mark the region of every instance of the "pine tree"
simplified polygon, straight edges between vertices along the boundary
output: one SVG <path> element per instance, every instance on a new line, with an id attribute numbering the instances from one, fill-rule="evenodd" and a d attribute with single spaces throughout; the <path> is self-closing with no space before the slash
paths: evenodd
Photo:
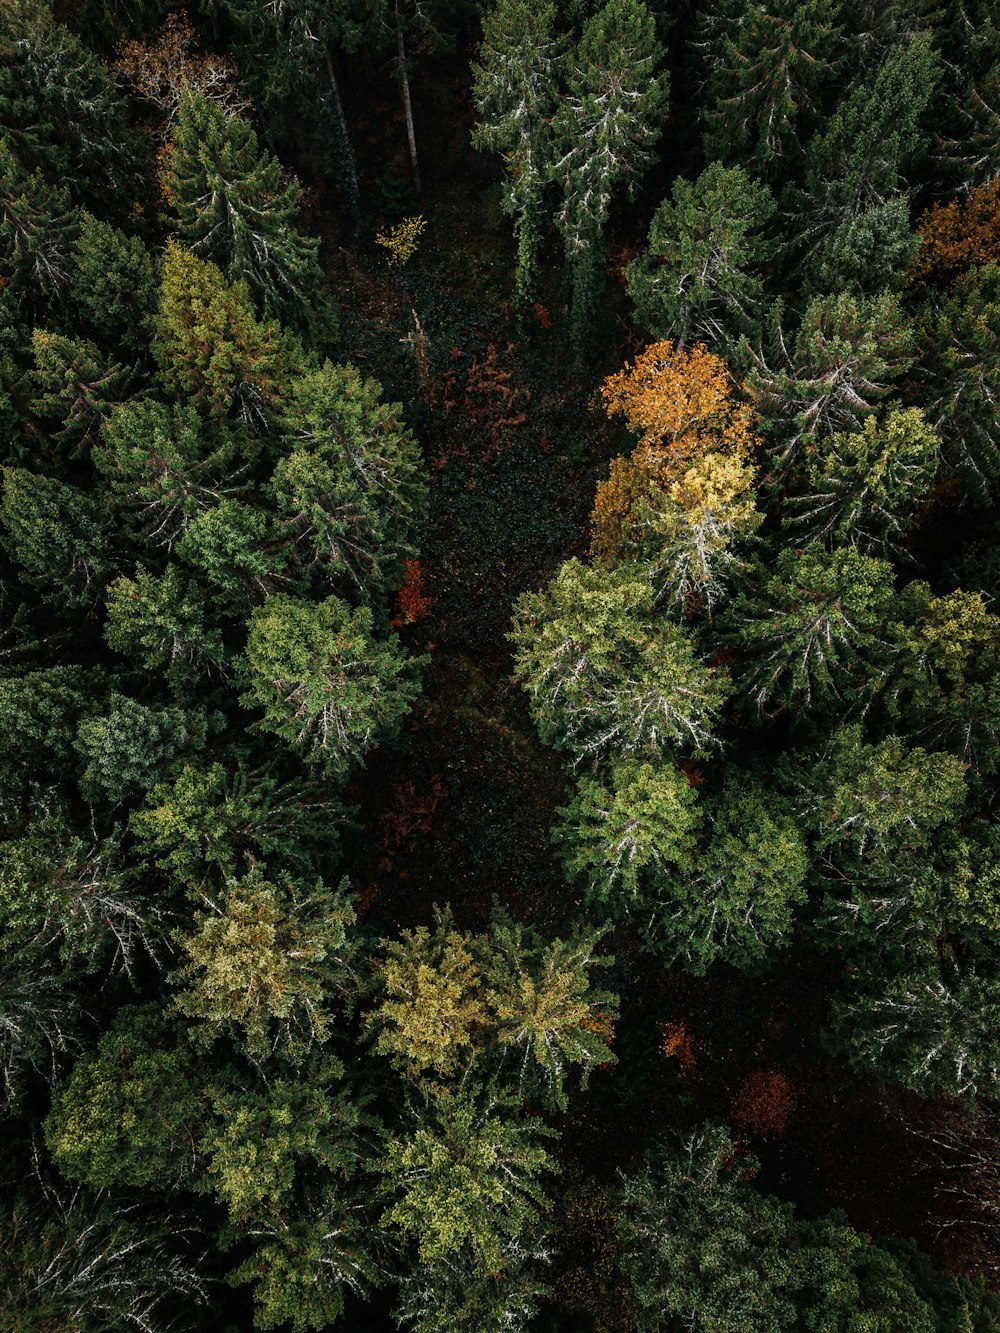
<path id="1" fill-rule="evenodd" d="M 557 84 L 564 56 L 564 41 L 553 33 L 556 12 L 553 3 L 538 5 L 526 0 L 500 0 L 485 16 L 478 64 L 473 67 L 475 100 L 480 119 L 473 133 L 474 145 L 502 154 L 507 172 L 504 199 L 504 210 L 514 216 L 518 245 L 515 285 L 515 308 L 521 327 L 525 328 L 538 292 L 538 257 L 544 219 L 543 194 L 550 175 L 553 149 L 551 123 L 557 102 Z"/>
<path id="2" fill-rule="evenodd" d="M 652 615 L 653 594 L 646 580 L 627 569 L 589 569 L 575 559 L 562 565 L 544 593 L 524 594 L 517 603 L 510 637 L 516 648 L 515 674 L 529 694 L 531 710 L 543 742 L 568 751 L 578 763 L 586 757 L 660 757 L 676 748 L 702 753 L 712 744 L 711 723 L 726 694 L 726 677 L 700 663 L 682 628 Z"/>
<path id="3" fill-rule="evenodd" d="M 167 188 L 177 216 L 180 237 L 198 256 L 216 263 L 230 282 L 244 282 L 261 315 L 313 328 L 320 312 L 322 277 L 317 258 L 318 241 L 301 236 L 296 229 L 301 190 L 296 180 L 283 185 L 278 161 L 258 151 L 256 136 L 248 122 L 227 112 L 218 102 L 190 92 L 180 99 L 175 133 L 167 164 Z"/>
<path id="4" fill-rule="evenodd" d="M 823 436 L 805 447 L 806 493 L 790 500 L 788 525 L 795 531 L 805 531 L 811 539 L 834 545 L 849 545 L 869 554 L 888 555 L 899 550 L 900 542 L 909 531 L 934 482 L 941 443 L 920 409 L 891 407 L 879 417 L 867 416 L 860 431 Z"/>
<path id="5" fill-rule="evenodd" d="M 702 37 L 707 46 L 705 64 L 708 73 L 705 145 L 706 158 L 750 167 L 759 175 L 777 175 L 816 119 L 818 97 L 839 71 L 844 45 L 838 7 L 833 0 L 771 0 L 767 3 L 723 11 Z"/>
<path id="6" fill-rule="evenodd" d="M 245 707 L 264 710 L 258 727 L 277 736 L 335 777 L 343 777 L 376 744 L 393 738 L 419 688 L 414 668 L 421 663 L 406 659 L 394 635 L 381 642 L 372 633 L 372 612 L 366 608 L 352 610 L 336 596 L 317 603 L 276 594 L 257 607 L 250 616 L 244 673 L 247 689 L 241 700 Z"/>
<path id="7" fill-rule="evenodd" d="M 666 108 L 668 75 L 656 72 L 662 56 L 652 17 L 639 0 L 612 0 L 584 25 L 578 48 L 570 56 L 567 92 L 553 125 L 558 148 L 552 174 L 562 185 L 565 200 L 556 220 L 565 242 L 571 313 L 571 336 L 579 349 L 587 340 L 602 288 L 603 239 L 614 193 L 624 184 L 633 190 L 645 168 L 654 160 L 653 147 L 662 131 Z"/>
<path id="8" fill-rule="evenodd" d="M 774 248 L 761 234 L 774 212 L 774 202 L 766 186 L 751 179 L 741 167 L 727 168 L 715 161 L 693 183 L 678 177 L 673 184 L 672 198 L 664 201 L 653 218 L 645 251 L 628 267 L 628 289 L 640 321 L 658 338 L 675 338 L 679 350 L 691 339 L 722 346 L 743 334 L 752 338 L 759 328 L 763 287 L 759 274 Z"/>

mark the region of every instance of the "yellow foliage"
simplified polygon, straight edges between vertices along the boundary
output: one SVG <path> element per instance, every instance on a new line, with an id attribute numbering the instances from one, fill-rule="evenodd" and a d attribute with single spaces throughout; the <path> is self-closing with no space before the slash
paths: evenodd
<path id="1" fill-rule="evenodd" d="M 402 265 L 408 262 L 418 248 L 420 236 L 426 226 L 426 220 L 421 214 L 406 218 L 388 230 L 377 233 L 375 242 L 389 251 L 389 266 Z"/>
<path id="2" fill-rule="evenodd" d="M 674 501 L 692 524 L 702 523 L 725 508 L 731 525 L 753 516 L 751 451 L 756 442 L 750 405 L 735 400 L 724 362 L 700 344 L 689 350 L 676 350 L 668 339 L 647 348 L 634 362 L 606 380 L 601 390 L 608 415 L 624 414 L 629 427 L 641 436 L 631 458 L 612 460 L 608 479 L 598 485 L 591 517 L 591 551 L 595 558 L 609 563 L 637 555 L 650 512 L 661 513 Z"/>

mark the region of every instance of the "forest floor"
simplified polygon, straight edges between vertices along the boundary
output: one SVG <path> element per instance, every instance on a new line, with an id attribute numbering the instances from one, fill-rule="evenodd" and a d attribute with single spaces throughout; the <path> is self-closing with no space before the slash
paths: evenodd
<path id="1" fill-rule="evenodd" d="M 501 212 L 497 166 L 468 146 L 472 112 L 429 97 L 425 105 L 425 190 L 412 209 L 428 219 L 418 255 L 404 268 L 390 269 L 373 236 L 393 215 L 371 212 L 349 246 L 338 246 L 331 270 L 341 295 L 343 353 L 400 400 L 426 451 L 431 497 L 419 555 L 429 614 L 400 630 L 411 652 L 427 654 L 423 693 L 399 747 L 375 755 L 347 793 L 361 814 L 350 849 L 361 918 L 377 934 L 430 921 L 434 907 L 450 904 L 460 925 L 480 929 L 496 899 L 518 918 L 558 932 L 582 911 L 553 859 L 548 830 L 570 782 L 561 758 L 538 743 L 522 692 L 511 679 L 512 658 L 506 636 L 515 597 L 544 583 L 562 560 L 585 551 L 593 490 L 621 442 L 594 401 L 601 378 L 636 350 L 624 318 L 625 299 L 613 272 L 611 310 L 602 357 L 582 366 L 571 360 L 559 327 L 558 253 L 554 250 L 538 326 L 529 345 L 514 346 L 509 302 L 514 257 L 510 222 Z M 666 1130 L 683 1130 L 708 1120 L 728 1122 L 761 1162 L 761 1184 L 812 1215 L 842 1207 L 853 1226 L 879 1236 L 913 1236 L 941 1262 L 962 1265 L 961 1239 L 940 1240 L 935 1181 L 909 1128 L 911 1103 L 836 1064 L 821 1042 L 832 963 L 790 949 L 765 976 L 748 977 L 719 968 L 703 979 L 662 967 L 620 929 L 607 943 L 617 958 L 607 980 L 622 998 L 614 1068 L 600 1070 L 564 1120 L 558 1154 L 573 1188 L 635 1164 L 648 1143 Z M 415 315 L 427 341 L 420 348 Z"/>

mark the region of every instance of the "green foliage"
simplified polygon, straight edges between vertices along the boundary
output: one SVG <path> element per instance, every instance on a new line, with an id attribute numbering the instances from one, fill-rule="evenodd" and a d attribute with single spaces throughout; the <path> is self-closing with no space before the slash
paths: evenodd
<path id="1" fill-rule="evenodd" d="M 78 216 L 78 230 L 73 247 L 70 283 L 72 300 L 91 335 L 104 347 L 114 349 L 115 355 L 127 357 L 145 356 L 150 336 L 150 316 L 155 306 L 156 281 L 152 259 L 141 241 L 94 217 L 82 210 Z"/>
<path id="2" fill-rule="evenodd" d="M 366 1017 L 366 1027 L 378 1035 L 374 1046 L 412 1080 L 466 1079 L 471 1070 L 509 1085 L 512 1064 L 518 1097 L 539 1099 L 562 1110 L 568 1105 L 564 1086 L 571 1067 L 580 1067 L 582 1087 L 595 1065 L 615 1060 L 607 1043 L 617 1009 L 617 997 L 595 985 L 591 970 L 604 961 L 594 955 L 602 933 L 577 928 L 565 939 L 548 940 L 495 910 L 488 933 L 476 936 L 455 929 L 449 910 L 438 914 L 433 933 L 426 926 L 404 932 L 399 940 L 383 943 L 386 952 L 375 968 L 381 999 Z"/>
<path id="3" fill-rule="evenodd" d="M 90 493 L 52 478 L 20 468 L 2 468 L 3 493 L 0 505 L 3 544 L 16 563 L 23 581 L 37 590 L 43 599 L 75 612 L 96 602 L 110 567 L 110 543 L 98 500 Z"/>
<path id="4" fill-rule="evenodd" d="M 731 613 L 733 627 L 750 659 L 741 685 L 763 714 L 772 715 L 793 708 L 836 708 L 864 707 L 887 674 L 892 651 L 889 629 L 895 610 L 892 570 L 888 563 L 849 548 L 826 553 L 813 547 L 801 553 L 786 549 L 779 553 L 772 572 L 738 598 Z M 856 684 L 862 681 L 869 697 L 858 696 Z"/>
<path id="5" fill-rule="evenodd" d="M 589 899 L 606 905 L 627 907 L 643 900 L 649 879 L 661 878 L 672 870 L 689 873 L 694 864 L 695 831 L 700 821 L 697 795 L 686 776 L 671 765 L 621 760 L 612 763 L 605 778 L 580 777 L 571 804 L 559 811 L 562 823 L 554 831 L 562 849 L 562 862 L 569 879 L 583 879 Z"/>
<path id="6" fill-rule="evenodd" d="M 92 444 L 114 404 L 121 402 L 129 390 L 129 373 L 118 363 L 108 364 L 94 345 L 35 329 L 32 339 L 35 368 L 32 376 L 38 395 L 31 404 L 31 410 L 37 416 L 54 423 L 50 437 L 52 444 L 62 446 L 75 457 Z"/>
<path id="7" fill-rule="evenodd" d="M 538 1122 L 521 1119 L 493 1098 L 472 1091 L 459 1093 L 443 1090 L 431 1101 L 406 1138 L 391 1136 L 375 1169 L 382 1175 L 381 1191 L 390 1201 L 381 1219 L 382 1226 L 415 1244 L 423 1263 L 448 1258 L 468 1247 L 473 1275 L 502 1273 L 505 1266 L 505 1241 L 538 1224 L 548 1204 L 539 1178 L 555 1166 L 538 1140 L 546 1128 Z"/>
<path id="8" fill-rule="evenodd" d="M 85 719 L 78 727 L 75 746 L 82 768 L 79 787 L 85 799 L 116 805 L 137 790 L 146 788 L 183 752 L 204 745 L 206 721 L 203 714 L 175 707 L 152 709 L 124 695 L 111 693 L 105 714 Z"/>
<path id="9" fill-rule="evenodd" d="M 909 531 L 934 482 L 940 446 L 939 439 L 919 408 L 890 407 L 881 418 L 867 416 L 860 431 L 824 436 L 807 445 L 805 459 L 808 493 L 794 499 L 790 521 L 807 533 L 810 539 L 840 546 L 849 545 L 869 554 L 890 555 Z"/>
<path id="10" fill-rule="evenodd" d="M 280 166 L 274 158 L 258 152 L 256 136 L 248 122 L 230 112 L 217 100 L 189 91 L 181 95 L 169 163 L 168 189 L 178 218 L 180 236 L 196 255 L 215 262 L 231 283 L 244 283 L 265 320 L 276 317 L 310 327 L 320 300 L 321 273 L 317 261 L 318 241 L 301 236 L 296 229 L 301 189 L 295 180 L 283 185 Z"/>
<path id="11" fill-rule="evenodd" d="M 381 402 L 381 388 L 375 380 L 363 380 L 353 366 L 334 366 L 329 361 L 294 380 L 282 412 L 282 429 L 289 448 L 277 464 L 270 484 L 276 510 L 294 538 L 296 557 L 306 573 L 316 569 L 328 581 L 345 584 L 364 601 L 383 596 L 398 583 L 403 557 L 416 553 L 411 536 L 425 503 L 419 446 L 402 421 L 400 405 Z"/>
<path id="12" fill-rule="evenodd" d="M 727 168 L 716 160 L 692 183 L 679 177 L 674 181 L 671 198 L 661 203 L 650 226 L 647 248 L 628 268 L 628 289 L 640 321 L 658 338 L 675 338 L 681 346 L 694 339 L 714 344 L 757 332 L 764 288 L 759 273 L 771 255 L 772 246 L 761 234 L 776 208 L 768 188 L 750 177 L 741 167 Z"/>
<path id="13" fill-rule="evenodd" d="M 285 876 L 272 883 L 255 867 L 240 878 L 228 878 L 219 900 L 207 899 L 191 933 L 177 936 L 183 962 L 172 978 L 179 991 L 174 1000 L 177 1010 L 196 1022 L 194 1033 L 205 1046 L 222 1035 L 230 1036 L 256 1061 L 278 1052 L 293 1060 L 300 1060 L 314 1043 L 326 1042 L 331 1032 L 330 998 L 350 988 L 354 942 L 348 932 L 355 918 L 344 884 L 335 891 L 318 882 L 308 887 Z"/>
<path id="14" fill-rule="evenodd" d="M 304 752 L 306 759 L 335 775 L 344 775 L 374 744 L 393 738 L 419 689 L 414 670 L 420 663 L 405 658 L 394 634 L 383 642 L 373 638 L 371 610 L 364 608 L 352 609 L 335 596 L 316 603 L 274 594 L 250 615 L 245 672 L 248 689 L 241 699 L 246 708 L 263 708 L 262 728 Z"/>
<path id="15" fill-rule="evenodd" d="M 503 208 L 516 219 L 518 246 L 515 286 L 515 307 L 522 326 L 527 322 L 538 291 L 538 254 L 542 237 L 541 222 L 544 190 L 551 171 L 553 155 L 552 120 L 557 104 L 557 85 L 565 55 L 565 40 L 552 32 L 557 11 L 552 3 L 534 4 L 526 0 L 499 0 L 483 17 L 483 40 L 473 72 L 473 94 L 480 119 L 473 133 L 473 144 L 503 155 L 506 171 Z"/>
<path id="16" fill-rule="evenodd" d="M 747 386 L 756 409 L 781 448 L 781 460 L 786 463 L 810 437 L 858 430 L 913 362 L 913 332 L 897 297 L 890 293 L 860 299 L 843 292 L 836 296 L 814 298 L 807 306 L 793 343 L 785 337 L 780 304 L 774 311 L 772 321 L 772 347 L 770 357 L 755 351 L 745 341 L 741 347 L 752 363 Z"/>
<path id="17" fill-rule="evenodd" d="M 158 784 L 149 791 L 144 806 L 130 814 L 129 826 L 139 850 L 172 879 L 193 887 L 205 882 L 205 877 L 237 873 L 255 861 L 303 872 L 313 869 L 312 861 L 319 850 L 329 855 L 336 848 L 339 808 L 327 790 L 314 791 L 297 783 L 282 783 L 264 771 L 229 773 L 222 764 L 213 763 L 203 772 L 186 763 L 172 782 Z"/>
<path id="18" fill-rule="evenodd" d="M 568 90 L 559 107 L 553 126 L 556 144 L 552 175 L 563 187 L 564 202 L 555 220 L 565 243 L 571 310 L 571 335 L 578 349 L 588 340 L 603 285 L 603 238 L 614 194 L 625 184 L 632 193 L 643 170 L 654 160 L 653 146 L 661 134 L 667 99 L 668 75 L 657 71 L 662 55 L 653 19 L 640 0 L 611 0 L 584 24 L 579 44 L 568 60 Z"/>
<path id="19" fill-rule="evenodd" d="M 653 594 L 647 582 L 627 569 L 591 568 L 574 559 L 561 566 L 545 593 L 525 593 L 518 601 L 510 637 L 517 650 L 515 674 L 529 693 L 531 710 L 543 741 L 569 751 L 577 760 L 586 756 L 659 757 L 677 747 L 702 754 L 711 743 L 711 720 L 725 697 L 725 677 L 700 663 L 684 630 L 652 615 Z"/>
<path id="20" fill-rule="evenodd" d="M 928 305 L 920 327 L 923 361 L 930 380 L 928 415 L 942 435 L 947 459 L 959 471 L 972 496 L 980 503 L 991 496 L 1000 474 L 1000 433 L 995 406 L 1000 390 L 1000 267 L 992 263 L 961 276 L 951 290 Z"/>
<path id="21" fill-rule="evenodd" d="M 797 1220 L 790 1205 L 756 1191 L 749 1183 L 757 1169 L 753 1159 L 742 1158 L 724 1127 L 708 1126 L 695 1133 L 679 1150 L 659 1149 L 641 1174 L 623 1178 L 619 1222 L 624 1268 L 634 1284 L 640 1333 L 662 1329 L 675 1320 L 690 1328 L 721 1333 L 771 1333 L 802 1328 L 896 1333 L 903 1328 L 929 1333 L 943 1326 L 913 1281 L 908 1254 L 877 1245 L 848 1226 L 842 1214 L 832 1213 L 813 1222 Z M 949 1296 L 960 1291 L 960 1283 L 952 1278 Z"/>
<path id="22" fill-rule="evenodd" d="M 746 10 L 719 5 L 707 17 L 707 96 L 703 114 L 706 123 L 705 150 L 706 158 L 750 164 L 758 174 L 777 175 L 788 155 L 794 157 L 806 129 L 815 122 L 817 96 L 839 70 L 844 46 L 838 7 L 832 0 L 775 0 Z"/>
<path id="23" fill-rule="evenodd" d="M 169 241 L 164 259 L 153 349 L 168 389 L 215 421 L 232 419 L 267 430 L 286 381 L 301 365 L 301 349 L 272 322 L 261 323 L 254 314 L 246 288 L 241 284 L 227 285 L 219 268 Z"/>
<path id="24" fill-rule="evenodd" d="M 198 1128 L 204 1114 L 195 1061 L 188 1047 L 178 1043 L 178 1033 L 164 1022 L 158 1003 L 123 1008 L 100 1040 L 96 1054 L 79 1059 L 68 1079 L 54 1091 L 52 1108 L 45 1122 L 46 1141 L 60 1170 L 70 1179 L 81 1180 L 96 1188 L 107 1186 L 164 1189 L 193 1172 Z"/>
<path id="25" fill-rule="evenodd" d="M 105 638 L 111 648 L 133 658 L 137 666 L 147 670 L 165 669 L 172 679 L 184 681 L 195 670 L 211 669 L 224 659 L 225 651 L 217 633 L 206 627 L 206 606 L 203 598 L 176 566 L 170 564 L 159 578 L 140 567 L 134 579 L 122 576 L 108 588 Z"/>

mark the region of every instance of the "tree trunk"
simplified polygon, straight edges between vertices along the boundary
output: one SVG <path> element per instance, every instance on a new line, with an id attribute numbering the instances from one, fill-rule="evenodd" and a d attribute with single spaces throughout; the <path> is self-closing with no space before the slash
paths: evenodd
<path id="1" fill-rule="evenodd" d="M 341 160 L 338 165 L 343 175 L 344 188 L 352 214 L 357 212 L 359 200 L 359 193 L 356 164 L 353 148 L 344 113 L 331 50 L 328 43 L 324 43 L 324 58 L 341 144 Z"/>
<path id="2" fill-rule="evenodd" d="M 398 63 L 400 75 L 402 96 L 410 158 L 416 193 L 420 195 L 421 187 L 409 84 L 405 44 L 399 0 L 396 0 L 395 9 Z"/>

